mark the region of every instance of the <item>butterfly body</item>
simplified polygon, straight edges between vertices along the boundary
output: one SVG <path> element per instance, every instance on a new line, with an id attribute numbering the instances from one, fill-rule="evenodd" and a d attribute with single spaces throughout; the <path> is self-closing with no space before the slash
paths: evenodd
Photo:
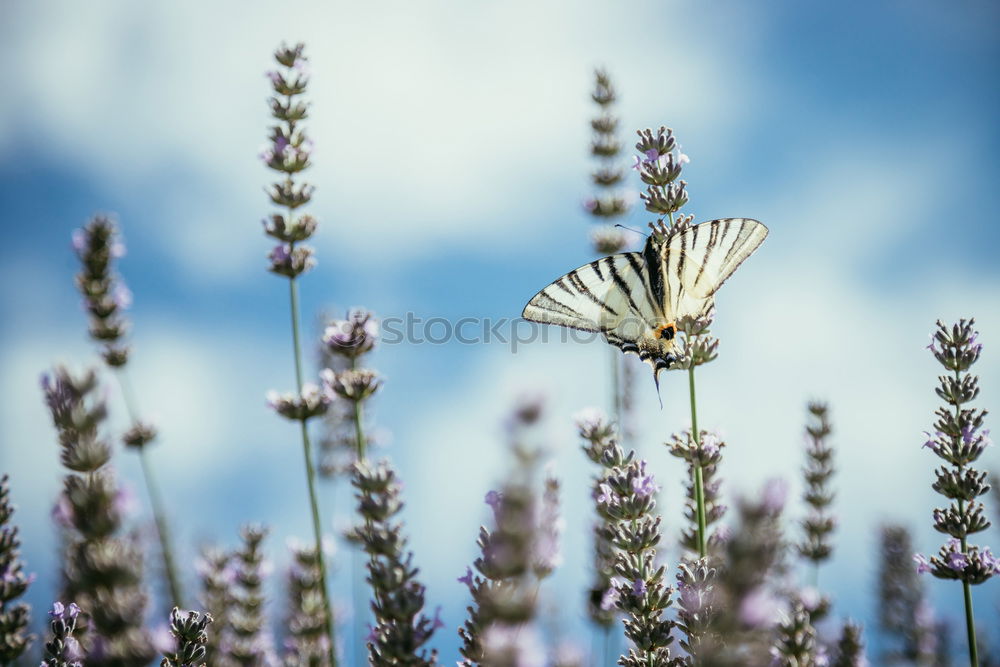
<path id="1" fill-rule="evenodd" d="M 687 318 L 703 316 L 713 307 L 715 291 L 762 242 L 769 231 L 759 221 L 742 218 L 729 218 L 709 221 L 696 225 L 681 223 L 671 227 L 659 225 L 648 238 L 642 251 L 616 254 L 598 259 L 569 272 L 536 294 L 525 307 L 522 316 L 531 321 L 602 333 L 609 343 L 628 353 L 633 353 L 652 366 L 655 377 L 676 360 L 674 351 L 677 322 Z"/>

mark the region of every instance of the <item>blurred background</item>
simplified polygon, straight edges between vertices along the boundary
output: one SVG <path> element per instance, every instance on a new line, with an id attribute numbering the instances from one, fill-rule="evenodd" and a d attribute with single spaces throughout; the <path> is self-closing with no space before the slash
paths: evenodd
<path id="1" fill-rule="evenodd" d="M 268 274 L 260 220 L 271 209 L 263 188 L 273 178 L 256 156 L 267 135 L 270 53 L 282 40 L 306 42 L 312 67 L 310 132 L 313 138 L 317 269 L 301 279 L 305 329 L 315 332 L 319 311 L 365 305 L 382 317 L 511 318 L 551 279 L 591 259 L 588 214 L 593 68 L 605 66 L 615 80 L 627 146 L 635 128 L 670 125 L 691 161 L 684 171 L 696 220 L 735 216 L 755 217 L 770 227 L 770 238 L 719 295 L 716 328 L 722 355 L 699 375 L 700 422 L 725 433 L 724 490 L 731 498 L 779 475 L 792 482 L 791 519 L 805 513 L 798 499 L 806 400 L 830 401 L 837 449 L 836 550 L 819 583 L 835 595 L 834 613 L 874 625 L 877 527 L 888 519 L 912 526 L 919 550 L 933 553 L 941 542 L 931 524 L 933 455 L 920 448 L 932 420 L 936 363 L 924 348 L 935 319 L 976 316 L 984 344 L 981 407 L 1000 410 L 1000 273 L 998 269 L 1000 11 L 994 3 L 898 0 L 879 3 L 509 2 L 88 2 L 6 2 L 0 5 L 0 221 L 5 236 L 0 251 L 0 470 L 10 473 L 28 568 L 39 576 L 28 595 L 39 617 L 57 589 L 56 540 L 49 514 L 61 480 L 56 441 L 36 379 L 55 362 L 96 363 L 76 291 L 70 233 L 96 212 L 116 212 L 129 249 L 119 268 L 135 294 L 131 375 L 144 413 L 156 417 L 162 435 L 152 453 L 193 593 L 193 557 L 202 542 L 235 544 L 240 523 L 259 520 L 273 527 L 268 553 L 282 571 L 286 538 L 311 536 L 297 429 L 265 408 L 264 392 L 293 387 L 286 281 Z M 562 343 L 553 334 L 546 344 L 386 344 L 373 357 L 387 383 L 373 405 L 390 455 L 405 481 L 406 519 L 431 606 L 442 604 L 446 628 L 433 640 L 446 662 L 455 659 L 468 591 L 456 580 L 476 555 L 475 536 L 488 511 L 481 498 L 501 479 L 507 460 L 502 422 L 519 394 L 542 391 L 547 398 L 545 441 L 563 486 L 567 522 L 564 565 L 541 591 L 553 628 L 571 639 L 587 631 L 583 589 L 589 581 L 590 469 L 578 447 L 571 415 L 585 406 L 608 406 L 608 352 L 604 343 Z M 665 374 L 661 411 L 645 366 L 638 368 L 638 446 L 665 487 L 661 507 L 670 534 L 680 529 L 683 465 L 661 443 L 688 423 L 685 377 Z M 329 532 L 349 524 L 352 503 L 342 482 L 322 488 Z M 927 579 L 937 613 L 959 619 L 961 588 Z M 120 451 L 116 465 L 137 490 L 140 526 L 149 522 L 137 460 Z M 1000 603 L 997 580 L 976 589 L 977 610 L 988 630 Z M 350 606 L 350 556 L 345 547 L 337 557 L 336 598 Z M 640 229 L 651 219 L 638 205 L 623 223 Z M 113 422 L 126 424 L 121 398 L 112 392 Z M 996 448 L 986 452 L 984 468 L 1000 469 Z M 995 527 L 979 541 L 1000 544 Z"/>

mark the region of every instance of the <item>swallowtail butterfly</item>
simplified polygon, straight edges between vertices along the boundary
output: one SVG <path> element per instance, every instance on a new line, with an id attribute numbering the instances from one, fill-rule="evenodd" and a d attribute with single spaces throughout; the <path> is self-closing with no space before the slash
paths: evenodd
<path id="1" fill-rule="evenodd" d="M 677 360 L 673 353 L 677 322 L 683 318 L 703 316 L 712 308 L 715 293 L 743 261 L 758 248 L 768 234 L 767 228 L 755 219 L 727 218 L 691 225 L 681 221 L 670 228 L 660 223 L 648 238 L 642 251 L 616 254 L 595 260 L 564 275 L 536 294 L 524 308 L 522 315 L 527 320 L 599 333 L 625 353 L 633 353 L 652 366 L 657 386 L 659 373 Z"/>

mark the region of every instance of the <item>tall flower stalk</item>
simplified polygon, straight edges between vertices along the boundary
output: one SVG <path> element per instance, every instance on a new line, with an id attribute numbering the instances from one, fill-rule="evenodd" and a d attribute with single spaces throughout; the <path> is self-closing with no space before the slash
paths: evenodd
<path id="1" fill-rule="evenodd" d="M 112 447 L 99 432 L 107 415 L 106 406 L 97 396 L 98 385 L 93 370 L 76 377 L 61 367 L 52 374 L 43 376 L 42 385 L 46 403 L 58 432 L 62 463 L 68 470 L 55 515 L 67 531 L 67 552 L 63 569 L 68 597 L 86 609 L 84 644 L 91 656 L 88 665 L 112 667 L 144 667 L 154 655 L 151 638 L 142 626 L 148 599 L 143 587 L 140 552 L 134 540 L 119 535 L 127 511 L 128 496 L 118 485 L 110 465 Z"/>
<path id="2" fill-rule="evenodd" d="M 282 175 L 282 179 L 272 184 L 268 192 L 271 200 L 281 211 L 272 213 L 264 222 L 265 233 L 279 242 L 270 253 L 270 271 L 288 278 L 290 311 L 297 396 L 305 403 L 308 399 L 303 391 L 307 389 L 303 378 L 299 320 L 298 277 L 315 265 L 312 248 L 300 244 L 313 236 L 318 222 L 310 215 L 298 213 L 299 208 L 310 202 L 314 187 L 305 183 L 296 183 L 295 176 L 310 166 L 312 143 L 300 123 L 307 117 L 308 105 L 300 98 L 306 91 L 309 78 L 303 43 L 292 47 L 282 46 L 273 53 L 279 69 L 267 73 L 273 92 L 270 102 L 272 115 L 276 122 L 271 128 L 268 144 L 260 155 L 268 167 Z M 300 428 L 315 546 L 320 554 L 322 547 L 322 524 L 316 490 L 316 472 L 307 421 L 322 412 L 304 410 L 296 416 Z M 329 662 L 336 666 L 334 624 L 327 582 L 326 563 L 320 558 L 320 574 L 327 635 L 329 639 Z"/>
<path id="3" fill-rule="evenodd" d="M 328 654 L 327 639 L 325 628 L 325 611 L 320 587 L 319 562 L 323 556 L 310 546 L 293 543 L 288 546 L 292 559 L 287 578 L 289 609 L 287 620 L 288 637 L 285 642 L 284 665 L 300 667 L 325 667 Z"/>
<path id="4" fill-rule="evenodd" d="M 137 403 L 126 370 L 131 351 L 125 339 L 131 324 L 123 314 L 132 304 L 132 295 L 121 277 L 114 270 L 114 261 L 125 254 L 125 246 L 114 222 L 109 217 L 97 215 L 82 228 L 73 233 L 73 246 L 81 263 L 81 270 L 75 280 L 84 300 L 84 305 L 90 317 L 89 335 L 102 346 L 102 359 L 114 371 L 122 393 L 131 426 L 121 439 L 127 447 L 137 451 L 154 519 L 171 604 L 167 608 L 183 604 L 182 586 L 174 559 L 169 527 L 162 498 L 149 457 L 147 446 L 156 438 L 157 430 L 153 425 L 140 419 Z"/>
<path id="5" fill-rule="evenodd" d="M 60 602 L 55 602 L 52 609 L 49 613 L 51 637 L 45 644 L 42 667 L 82 667 L 85 654 L 75 634 L 77 623 L 81 609 L 74 603 L 70 603 L 67 607 Z"/>
<path id="6" fill-rule="evenodd" d="M 558 509 L 554 498 L 555 486 L 549 481 L 541 503 L 535 485 L 541 448 L 530 441 L 530 433 L 543 414 L 543 402 L 539 397 L 525 396 L 515 408 L 508 423 L 509 445 L 515 464 L 500 490 L 489 491 L 484 500 L 493 512 L 493 527 L 481 526 L 477 543 L 481 554 L 466 572 L 458 581 L 466 585 L 472 597 L 472 604 L 467 607 L 468 617 L 459 633 L 462 640 L 460 652 L 464 659 L 459 664 L 465 667 L 476 665 L 533 665 L 544 659 L 544 654 L 535 622 L 540 584 L 558 564 Z"/>
<path id="7" fill-rule="evenodd" d="M 678 360 L 674 368 L 687 370 L 690 412 L 692 427 L 685 440 L 675 440 L 671 447 L 671 452 L 687 461 L 691 479 L 689 483 L 689 501 L 693 500 L 694 520 L 696 524 L 694 532 L 694 548 L 701 559 L 708 555 L 708 526 L 722 516 L 726 508 L 717 503 L 718 485 L 711 479 L 712 485 L 706 485 L 706 477 L 713 478 L 722 453 L 717 438 L 705 443 L 708 432 L 699 429 L 697 409 L 695 368 L 716 359 L 719 341 L 710 335 L 709 330 L 714 318 L 714 308 L 703 316 L 682 318 L 677 324 L 678 331 L 683 333 L 678 350 Z"/>
<path id="8" fill-rule="evenodd" d="M 338 398 L 336 411 L 347 416 L 347 426 L 353 426 L 353 434 L 346 435 L 348 441 L 353 443 L 352 485 L 358 481 L 359 464 L 366 464 L 369 439 L 365 431 L 365 404 L 380 388 L 381 380 L 375 371 L 359 367 L 359 361 L 374 347 L 377 328 L 373 331 L 369 325 L 374 325 L 374 320 L 369 312 L 357 311 L 343 321 L 334 321 L 325 331 L 323 340 L 332 361 L 338 361 L 338 366 L 347 368 L 338 372 L 328 368 L 321 371 L 321 376 Z M 363 590 L 360 562 L 362 554 L 356 549 L 352 555 L 352 582 L 354 602 L 355 635 L 360 638 L 362 624 L 367 603 Z M 357 546 L 358 531 L 351 531 L 346 537 Z"/>
<path id="9" fill-rule="evenodd" d="M 413 564 L 413 553 L 406 551 L 407 539 L 403 533 L 403 523 L 396 518 L 402 507 L 400 492 L 401 485 L 387 460 L 373 465 L 359 460 L 352 483 L 357 491 L 358 511 L 365 522 L 356 528 L 356 538 L 369 556 L 368 571 L 373 594 L 372 605 L 376 623 L 368 638 L 369 662 L 375 666 L 408 665 L 427 667 L 437 664 L 437 651 L 423 648 L 437 628 L 444 627 L 437 612 L 433 618 L 423 614 L 426 588 L 417 579 L 418 570 Z"/>
<path id="10" fill-rule="evenodd" d="M 225 630 L 229 625 L 229 617 L 233 602 L 232 591 L 236 573 L 232 562 L 233 558 L 232 554 L 219 548 L 210 546 L 203 548 L 196 564 L 196 569 L 199 575 L 201 591 L 200 602 L 207 613 L 213 617 L 217 630 L 209 634 L 206 644 L 206 661 L 210 664 L 217 664 L 222 654 L 221 643 Z"/>
<path id="11" fill-rule="evenodd" d="M 834 498 L 834 492 L 828 485 L 834 472 L 833 461 L 833 450 L 826 441 L 832 431 L 828 416 L 828 405 L 818 402 L 812 402 L 807 406 L 814 423 L 807 425 L 806 465 L 803 470 L 806 488 L 803 498 L 809 507 L 809 513 L 801 522 L 804 532 L 803 540 L 797 547 L 799 554 L 812 564 L 812 585 L 817 586 L 820 563 L 830 558 L 833 548 L 830 538 L 836 524 L 829 508 Z"/>
<path id="12" fill-rule="evenodd" d="M 989 429 L 982 428 L 986 412 L 982 409 L 967 407 L 979 395 L 979 378 L 969 371 L 978 360 L 983 347 L 974 328 L 974 320 L 961 320 L 950 327 L 939 321 L 928 348 L 945 371 L 940 377 L 936 392 L 946 405 L 937 408 L 933 434 L 929 434 L 925 445 L 945 463 L 935 471 L 936 480 L 931 488 L 950 501 L 949 507 L 934 509 L 934 527 L 951 538 L 926 563 L 918 561 L 922 567 L 938 578 L 960 581 L 962 585 L 970 665 L 976 667 L 979 663 L 971 586 L 983 583 L 1000 571 L 1000 562 L 988 548 L 970 544 L 968 537 L 990 527 L 983 503 L 977 499 L 988 491 L 987 473 L 972 467 L 990 443 Z"/>
<path id="13" fill-rule="evenodd" d="M 5 473 L 0 479 L 0 665 L 6 666 L 15 662 L 30 645 L 35 638 L 26 632 L 29 620 L 29 608 L 27 604 L 17 601 L 26 591 L 34 576 L 24 574 L 19 551 L 20 545 L 17 526 L 11 524 L 14 508 L 10 501 L 9 477 Z"/>
<path id="14" fill-rule="evenodd" d="M 590 146 L 592 155 L 598 163 L 591 175 L 591 180 L 595 190 L 594 195 L 584 200 L 584 208 L 600 226 L 592 232 L 591 239 L 594 250 L 598 255 L 607 255 L 621 252 L 627 244 L 627 237 L 624 230 L 610 223 L 628 213 L 631 207 L 630 197 L 621 188 L 626 173 L 620 162 L 623 145 L 618 135 L 619 119 L 614 113 L 614 105 L 617 100 L 617 94 L 608 73 L 599 68 L 595 73 L 594 88 L 590 95 L 598 108 L 597 114 L 591 119 L 592 137 Z M 611 369 L 612 387 L 611 404 L 616 423 L 623 436 L 631 436 L 632 374 L 628 360 L 616 350 L 611 349 Z"/>
<path id="15" fill-rule="evenodd" d="M 265 527 L 254 525 L 247 525 L 241 531 L 242 546 L 234 553 L 232 562 L 233 582 L 231 589 L 232 600 L 223 637 L 220 664 L 230 667 L 272 667 L 276 662 L 270 633 L 265 614 L 264 580 L 270 569 L 264 558 L 262 544 L 268 533 Z"/>
<path id="16" fill-rule="evenodd" d="M 651 226 L 656 234 L 658 229 L 689 224 L 690 218 L 682 216 L 675 221 L 675 216 L 689 200 L 685 181 L 680 179 L 684 164 L 690 160 L 681 150 L 671 128 L 661 127 L 655 133 L 650 128 L 638 131 L 639 141 L 634 145 L 638 152 L 634 166 L 647 189 L 640 195 L 647 211 L 657 216 L 657 223 Z M 685 318 L 676 323 L 678 331 L 683 333 L 684 347 L 679 349 L 678 360 L 672 367 L 688 371 L 689 397 L 694 447 L 700 446 L 700 433 L 698 426 L 695 377 L 694 368 L 715 359 L 718 341 L 707 335 L 712 319 L 712 312 L 700 316 Z M 700 557 L 707 556 L 707 519 L 705 505 L 705 487 L 703 466 L 695 461 L 692 467 L 697 527 L 697 549 Z"/>
<path id="17" fill-rule="evenodd" d="M 617 663 L 625 667 L 683 665 L 682 659 L 671 656 L 672 630 L 675 624 L 663 615 L 672 602 L 673 587 L 665 584 L 665 567 L 656 563 L 656 548 L 660 540 L 660 517 L 655 514 L 657 485 L 645 462 L 636 459 L 634 452 L 625 453 L 613 437 L 594 439 L 588 436 L 602 429 L 594 424 L 591 432 L 580 431 L 587 442 L 585 450 L 590 458 L 602 466 L 603 474 L 594 484 L 593 495 L 598 514 L 606 524 L 605 534 L 614 549 L 614 575 L 600 605 L 607 609 L 615 607 L 624 615 L 625 635 L 633 644 Z"/>
<path id="18" fill-rule="evenodd" d="M 611 662 L 610 649 L 610 633 L 617 617 L 617 607 L 601 605 L 615 575 L 614 564 L 614 548 L 609 537 L 610 527 L 608 522 L 597 512 L 592 528 L 593 545 L 592 556 L 593 582 L 588 592 L 587 609 L 591 621 L 601 629 L 603 648 L 592 652 L 601 655 L 605 665 Z M 601 460 L 602 453 L 611 441 L 616 440 L 617 432 L 614 424 L 608 422 L 603 413 L 593 408 L 579 412 L 576 416 L 576 425 L 583 443 L 581 448 L 587 456 L 597 467 L 597 473 L 592 480 L 595 490 L 602 479 L 604 470 Z"/>
<path id="19" fill-rule="evenodd" d="M 774 580 L 780 565 L 784 548 L 780 526 L 786 491 L 782 483 L 773 481 L 768 483 L 761 498 L 753 500 L 741 500 L 737 505 L 737 523 L 731 534 L 719 546 L 717 574 L 700 578 L 709 581 L 708 604 L 695 602 L 707 613 L 707 628 L 700 634 L 694 664 L 727 667 L 769 664 L 775 658 L 771 652 L 771 629 L 780 612 L 781 603 L 774 591 Z M 682 608 L 686 607 L 685 597 L 693 592 L 681 588 Z M 705 595 L 705 584 L 694 592 Z"/>
<path id="20" fill-rule="evenodd" d="M 924 583 L 918 575 L 924 568 L 919 558 L 916 569 L 914 565 L 912 537 L 909 530 L 902 525 L 888 524 L 880 528 L 880 557 L 878 577 L 878 619 L 879 627 L 884 638 L 882 659 L 887 663 L 905 661 L 924 666 L 932 665 L 939 643 L 937 629 L 933 623 L 933 614 L 927 599 Z"/>

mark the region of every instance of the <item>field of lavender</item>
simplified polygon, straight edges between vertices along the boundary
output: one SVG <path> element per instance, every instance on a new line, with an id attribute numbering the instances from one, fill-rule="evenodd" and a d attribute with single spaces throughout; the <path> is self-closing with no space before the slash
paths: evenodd
<path id="1" fill-rule="evenodd" d="M 3 159 L 6 231 L 42 218 L 31 251 L 4 250 L 4 410 L 0 415 L 0 665 L 333 667 L 339 665 L 627 666 L 1000 666 L 1000 558 L 991 551 L 1000 523 L 1000 465 L 988 428 L 997 384 L 995 270 L 976 267 L 997 245 L 998 235 L 946 219 L 924 193 L 953 159 L 911 127 L 900 131 L 907 142 L 921 135 L 920 168 L 872 185 L 863 164 L 820 174 L 817 187 L 743 186 L 698 200 L 718 178 L 696 168 L 702 156 L 673 114 L 697 127 L 681 96 L 666 95 L 633 115 L 627 84 L 654 85 L 650 62 L 639 78 L 580 61 L 578 116 L 553 122 L 579 125 L 577 157 L 541 151 L 546 160 L 578 169 L 575 222 L 529 240 L 529 227 L 568 216 L 561 191 L 531 212 L 501 199 L 537 199 L 530 176 L 493 172 L 502 197 L 473 188 L 472 200 L 527 219 L 508 230 L 524 239 L 503 247 L 494 228 L 449 241 L 457 226 L 501 227 L 488 213 L 458 212 L 454 228 L 420 220 L 438 253 L 420 251 L 421 236 L 361 218 L 336 147 L 312 139 L 325 117 L 352 124 L 315 85 L 360 75 L 321 67 L 314 41 L 216 60 L 240 71 L 270 59 L 258 82 L 259 180 L 238 179 L 263 225 L 215 223 L 202 207 L 170 204 L 168 221 L 202 209 L 182 246 L 131 229 L 140 209 L 97 189 L 84 210 L 68 185 L 47 203 L 17 139 Z M 493 127 L 444 136 L 436 124 L 404 141 L 395 130 L 367 138 L 367 205 L 430 216 L 411 180 L 441 192 L 407 153 L 422 145 L 456 144 L 444 188 L 463 188 L 464 160 L 491 161 L 475 146 Z M 911 301 L 851 304 L 846 263 L 823 278 L 824 256 L 849 257 L 853 271 L 878 285 L 913 279 L 880 275 L 860 248 L 878 243 L 872 212 L 853 209 L 873 200 L 884 218 L 926 216 L 926 242 L 896 241 L 885 253 L 900 256 L 941 249 Z M 1000 35 L 970 32 L 976 13 L 939 29 L 970 38 L 957 63 L 1000 50 Z M 801 170 L 811 146 L 739 155 L 737 174 L 781 160 Z M 951 121 L 995 111 L 996 84 L 987 99 L 956 96 Z M 236 227 L 267 259 L 247 269 L 226 236 Z M 923 53 L 922 30 L 942 17 L 924 6 L 913 15 L 911 58 Z M 964 189 L 963 216 L 987 209 L 996 193 Z M 401 102 L 384 119 L 421 114 L 405 104 L 416 93 L 395 81 Z M 545 144 L 528 123 L 502 140 Z M 541 118 L 547 113 L 524 99 L 503 112 Z M 199 350 L 198 321 L 225 333 Z M 143 309 L 145 294 L 166 303 L 172 292 L 173 310 Z M 970 81 L 989 80 L 997 64 L 968 69 Z M 693 134 L 742 111 L 737 100 Z M 43 276 L 25 267 L 36 257 L 54 258 Z M 985 173 L 998 173 L 993 126 Z M 10 21 L 30 26 L 40 15 L 10 10 Z M 693 94 L 712 85 L 677 81 L 678 89 Z M 493 255 L 472 255 L 470 247 L 499 244 Z M 844 229 L 818 229 L 809 211 Z M 707 160 L 729 160 L 708 141 Z M 692 25 L 721 27 L 695 11 Z M 917 229 L 878 219 L 901 235 Z M 899 188 L 887 201 L 868 192 Z"/>

